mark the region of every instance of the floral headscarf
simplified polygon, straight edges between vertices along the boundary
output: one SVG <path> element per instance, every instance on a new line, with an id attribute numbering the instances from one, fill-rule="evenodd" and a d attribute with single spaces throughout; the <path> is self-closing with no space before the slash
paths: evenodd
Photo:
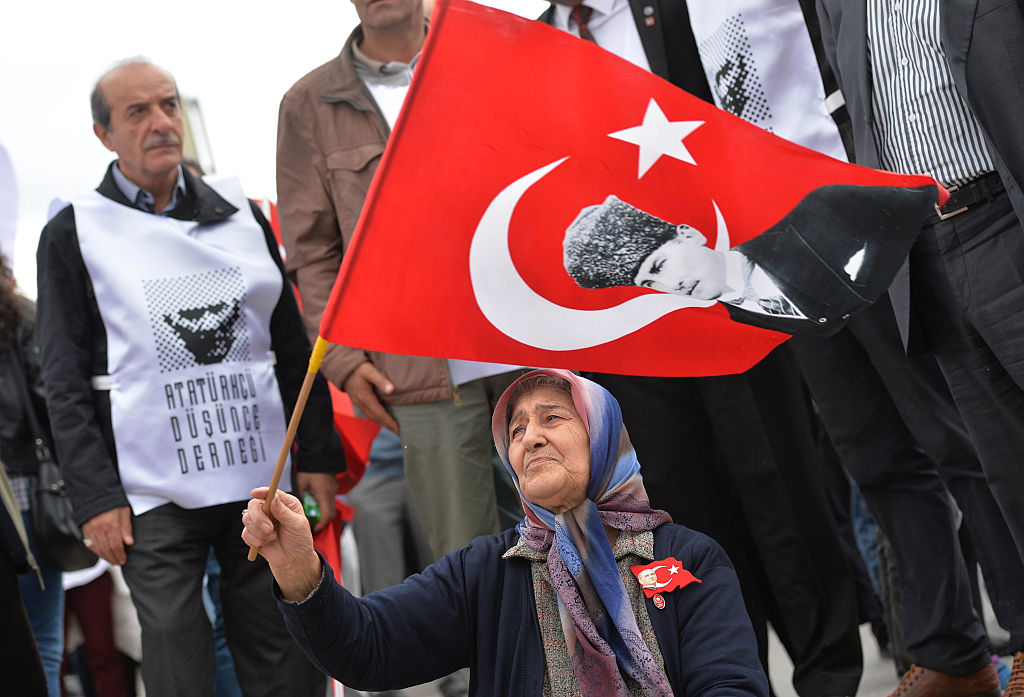
<path id="1" fill-rule="evenodd" d="M 671 687 L 643 640 L 622 581 L 604 526 L 627 531 L 648 531 L 672 520 L 666 512 L 652 509 L 639 472 L 639 464 L 624 427 L 618 402 L 602 387 L 568 371 L 547 369 L 529 372 L 511 385 L 500 398 L 491 421 L 495 445 L 520 494 L 527 517 L 516 527 L 526 544 L 538 551 L 547 552 L 547 565 L 558 597 L 561 622 L 573 667 L 584 697 L 627 696 L 623 673 L 638 682 L 647 697 L 672 695 Z M 526 499 L 509 460 L 508 401 L 516 385 L 540 374 L 564 379 L 570 384 L 574 406 L 590 436 L 590 477 L 584 502 L 569 510 L 556 515 Z"/>

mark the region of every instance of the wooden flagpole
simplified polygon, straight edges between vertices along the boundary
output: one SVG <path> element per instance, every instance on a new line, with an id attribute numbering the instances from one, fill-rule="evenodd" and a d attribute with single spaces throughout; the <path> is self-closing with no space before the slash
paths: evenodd
<path id="1" fill-rule="evenodd" d="M 285 463 L 292 446 L 308 397 L 329 343 L 323 338 L 318 336 L 309 360 L 308 368 L 285 435 L 264 504 L 264 510 L 268 516 L 272 516 L 270 511 L 284 468 Z M 248 555 L 248 561 L 255 561 L 259 552 L 259 546 L 251 546 Z"/>

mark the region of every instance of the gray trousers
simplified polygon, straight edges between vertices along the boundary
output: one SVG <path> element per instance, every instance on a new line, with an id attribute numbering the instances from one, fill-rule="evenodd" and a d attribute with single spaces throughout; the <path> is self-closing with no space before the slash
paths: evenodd
<path id="1" fill-rule="evenodd" d="M 352 526 L 359 553 L 360 582 L 363 595 L 400 583 L 410 574 L 421 570 L 432 561 L 432 554 L 413 510 L 411 497 L 404 476 L 364 476 L 346 497 L 355 509 Z"/>
<path id="2" fill-rule="evenodd" d="M 406 480 L 413 499 L 414 508 L 435 558 L 461 548 L 480 535 L 497 534 L 503 528 L 498 507 L 516 511 L 519 518 L 523 515 L 511 480 L 502 468 L 498 471 L 490 427 L 493 408 L 504 389 L 523 372 L 517 370 L 464 383 L 458 387 L 458 399 L 403 406 L 391 406 L 391 411 L 399 425 L 403 445 Z"/>
<path id="3" fill-rule="evenodd" d="M 142 673 L 148 697 L 213 697 L 215 659 L 211 625 L 202 603 L 202 587 L 209 549 L 213 549 L 222 568 L 221 593 L 226 635 L 241 689 L 247 697 L 323 697 L 326 685 L 325 678 L 307 659 L 288 634 L 271 593 L 271 572 L 261 556 L 252 564 L 245 559 L 249 548 L 240 540 L 243 501 L 197 509 L 184 509 L 169 503 L 133 518 L 134 545 L 127 547 L 127 562 L 123 571 L 142 625 Z"/>

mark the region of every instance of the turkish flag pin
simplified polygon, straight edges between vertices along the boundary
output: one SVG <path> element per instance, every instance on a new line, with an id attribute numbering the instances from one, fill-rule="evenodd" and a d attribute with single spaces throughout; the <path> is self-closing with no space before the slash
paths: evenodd
<path id="1" fill-rule="evenodd" d="M 659 609 L 665 608 L 665 602 L 660 593 L 667 593 L 695 582 L 701 584 L 701 580 L 693 576 L 690 572 L 683 568 L 681 563 L 673 557 L 643 565 L 632 566 L 631 570 L 637 578 L 647 598 L 653 599 L 655 606 Z"/>

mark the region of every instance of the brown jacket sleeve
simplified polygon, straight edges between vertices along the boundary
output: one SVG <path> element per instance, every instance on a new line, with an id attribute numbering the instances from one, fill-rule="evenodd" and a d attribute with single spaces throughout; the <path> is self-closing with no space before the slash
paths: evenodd
<path id="1" fill-rule="evenodd" d="M 282 101 L 279 114 L 277 156 L 277 174 L 278 206 L 289 277 L 298 284 L 307 330 L 312 341 L 318 336 L 320 322 L 341 264 L 345 244 L 330 194 L 324 155 L 317 146 L 312 129 L 316 127 L 312 119 L 301 117 L 304 107 L 301 97 L 288 93 Z M 320 369 L 328 380 L 340 386 L 359 365 L 368 360 L 367 354 L 359 349 L 331 344 Z"/>

